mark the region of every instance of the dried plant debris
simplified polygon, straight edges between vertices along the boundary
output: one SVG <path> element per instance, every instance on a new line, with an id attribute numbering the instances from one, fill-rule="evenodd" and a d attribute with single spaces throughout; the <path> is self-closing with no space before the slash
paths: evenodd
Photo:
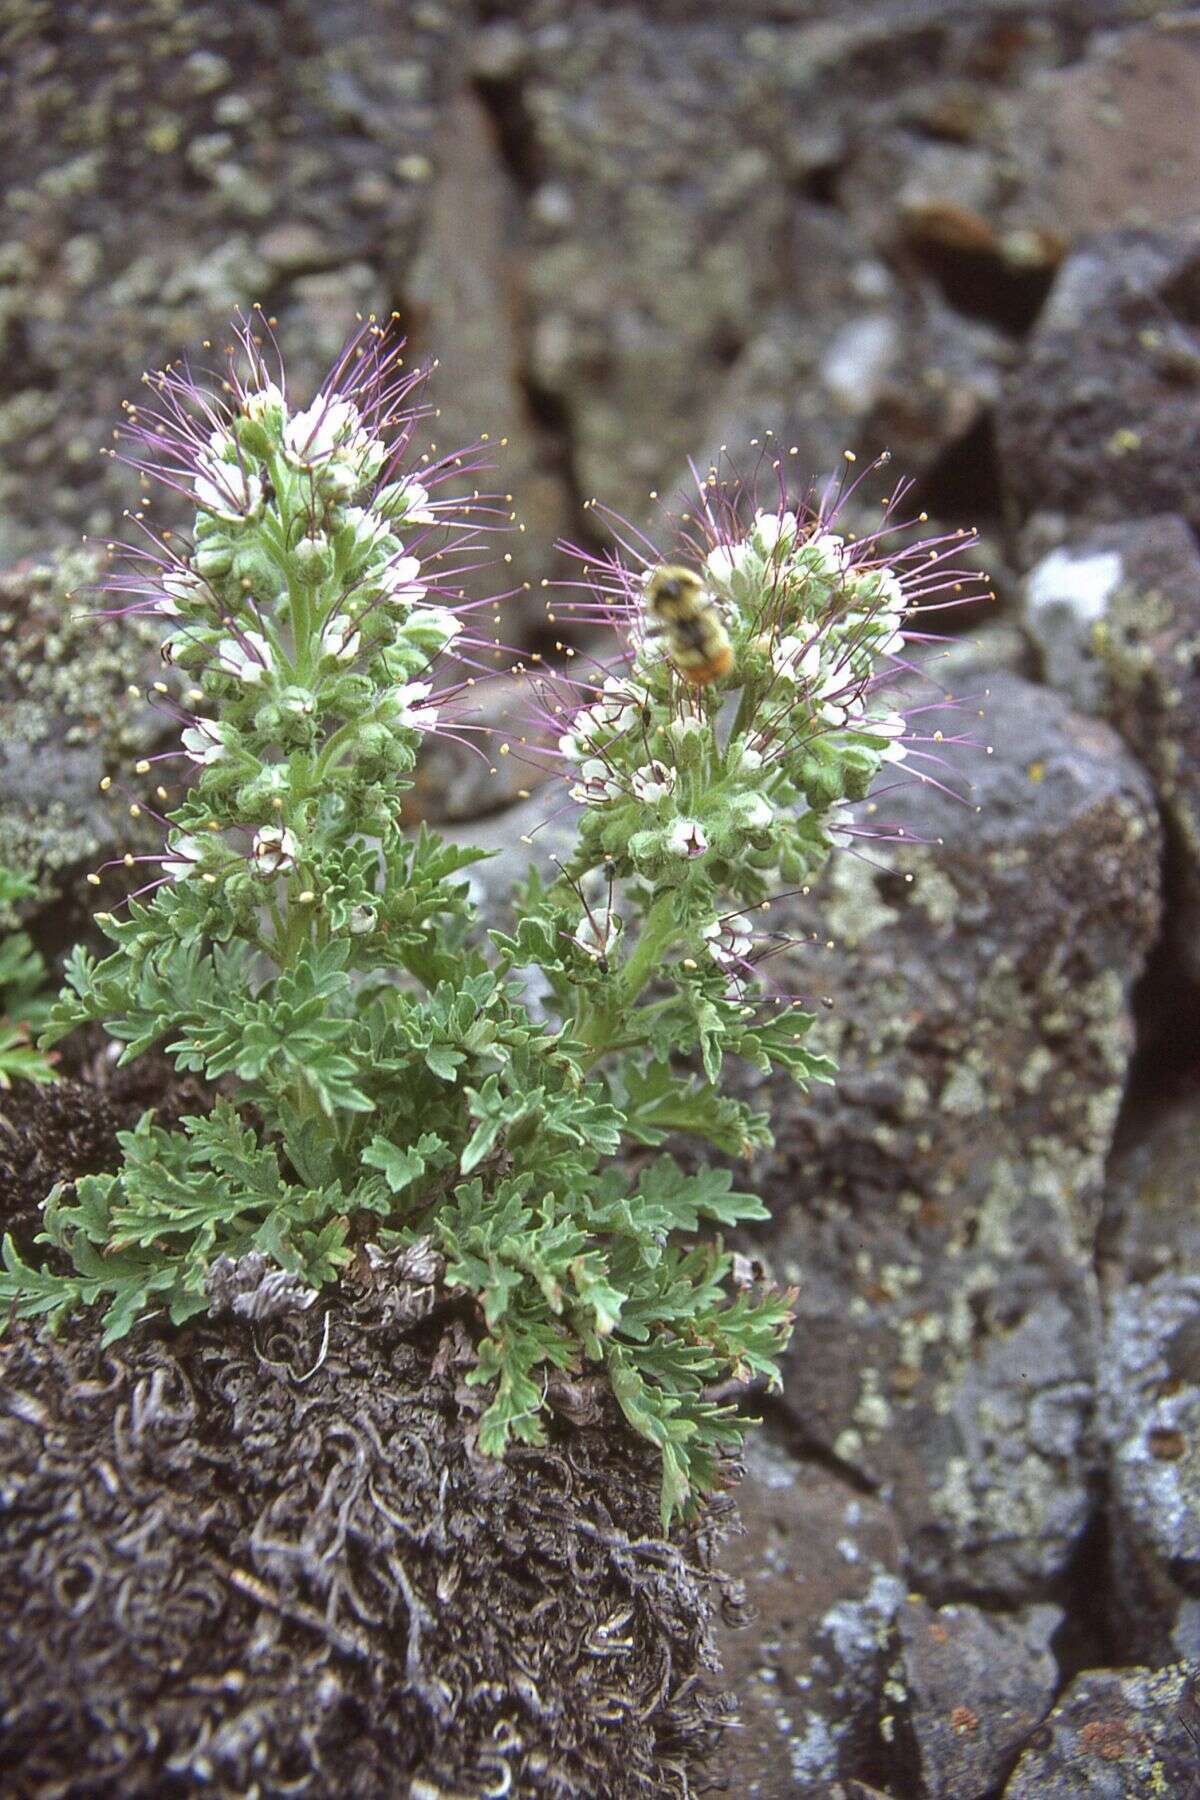
<path id="1" fill-rule="evenodd" d="M 42 1224 L 41 1203 L 56 1182 L 72 1180 L 76 1175 L 104 1170 L 119 1158 L 118 1119 L 105 1097 L 89 1086 L 71 1080 L 44 1087 L 22 1081 L 0 1095 L 0 1230 L 11 1232 L 19 1248 L 28 1253 Z"/>
<path id="2" fill-rule="evenodd" d="M 104 1352 L 96 1328 L 73 1330 L 70 1343 L 19 1325 L 8 1342 L 0 1409 L 2 1707 L 9 1794 L 23 1796 L 290 1796 L 350 1800 L 516 1795 L 614 1799 L 691 1793 L 729 1706 L 700 1679 L 712 1666 L 711 1524 L 663 1539 L 658 1529 L 658 1463 L 601 1392 L 578 1425 L 560 1414 L 547 1446 L 511 1448 L 503 1464 L 480 1457 L 473 1439 L 482 1399 L 461 1380 L 471 1366 L 470 1334 L 428 1267 L 411 1253 L 363 1259 L 332 1305 L 279 1312 L 252 1325 L 238 1316 L 160 1335 L 153 1324 Z"/>

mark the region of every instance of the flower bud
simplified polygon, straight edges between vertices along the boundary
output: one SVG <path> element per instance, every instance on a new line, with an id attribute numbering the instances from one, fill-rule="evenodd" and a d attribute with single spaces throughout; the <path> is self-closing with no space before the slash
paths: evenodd
<path id="1" fill-rule="evenodd" d="M 323 535 L 301 537 L 293 552 L 293 561 L 297 572 L 303 580 L 315 584 L 327 579 L 333 570 L 334 562 L 332 547 Z"/>

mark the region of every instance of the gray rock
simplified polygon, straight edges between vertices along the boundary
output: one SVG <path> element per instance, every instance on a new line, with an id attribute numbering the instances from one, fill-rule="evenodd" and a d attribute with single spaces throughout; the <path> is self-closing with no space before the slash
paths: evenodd
<path id="1" fill-rule="evenodd" d="M 1064 1616 L 1056 1606 L 1037 1605 L 1008 1616 L 991 1617 L 968 1605 L 950 1605 L 935 1611 L 922 1600 L 910 1599 L 899 1609 L 896 1624 L 899 1655 L 888 1692 L 904 1691 L 898 1711 L 916 1746 L 921 1800 L 982 1800 L 993 1791 L 1053 1704 L 1059 1672 L 1048 1642 Z"/>
<path id="2" fill-rule="evenodd" d="M 78 901 L 77 881 L 85 866 L 161 840 L 161 830 L 146 817 L 130 818 L 127 802 L 151 799 L 152 778 L 132 771 L 132 763 L 158 746 L 172 721 L 149 704 L 144 690 L 164 672 L 157 653 L 161 633 L 151 620 L 93 617 L 104 603 L 94 588 L 102 565 L 91 552 L 74 552 L 0 574 L 0 862 L 39 879 L 44 899 L 70 888 Z M 126 789 L 126 805 L 98 790 L 105 774 Z M 173 764 L 158 778 L 178 783 Z"/>
<path id="3" fill-rule="evenodd" d="M 721 1566 L 744 1583 L 754 1617 L 748 1628 L 724 1632 L 719 1640 L 725 1676 L 739 1695 L 742 1730 L 727 1737 L 720 1758 L 731 1792 L 755 1800 L 826 1800 L 840 1772 L 852 1770 L 871 1734 L 884 1672 L 889 1626 L 904 1596 L 896 1525 L 887 1508 L 819 1469 L 799 1463 L 778 1444 L 759 1434 L 748 1443 L 747 1473 L 738 1491 L 738 1507 L 746 1534 L 728 1545 Z"/>
<path id="4" fill-rule="evenodd" d="M 1179 1715 L 1188 1685 L 1182 1665 L 1157 1672 L 1142 1668 L 1090 1671 L 1077 1676 L 1039 1735 L 1039 1743 L 1027 1750 L 1004 1791 L 1004 1800 L 1177 1800 L 1194 1800 L 1198 1790 L 1196 1747 Z"/>
<path id="5" fill-rule="evenodd" d="M 1049 553 L 1031 572 L 1026 583 L 1026 624 L 1042 655 L 1046 679 L 1069 695 L 1075 705 L 1110 718 L 1152 775 L 1167 823 L 1176 873 L 1172 934 L 1176 946 L 1196 975 L 1200 973 L 1200 560 L 1194 535 L 1182 517 L 1166 515 L 1077 533 L 1069 545 Z"/>
<path id="6" fill-rule="evenodd" d="M 1114 1280 L 1143 1283 L 1167 1271 L 1200 1275 L 1200 1109 L 1194 1097 L 1185 1097 L 1158 1113 L 1134 1142 L 1125 1144 L 1110 1166 L 1106 1186 L 1103 1254 Z"/>
<path id="7" fill-rule="evenodd" d="M 1192 474 L 1200 444 L 1200 412 L 1196 403 L 1200 364 L 1193 331 L 1195 286 L 1200 276 L 1200 226 L 1168 232 L 1119 230 L 1087 242 L 1065 263 L 1020 364 L 1007 382 L 996 420 L 1001 471 L 1013 505 L 1022 516 L 1042 510 L 1062 512 L 1077 520 L 1112 521 L 1171 512 L 1200 525 L 1200 501 Z"/>
<path id="8" fill-rule="evenodd" d="M 913 1576 L 928 1591 L 1035 1597 L 1067 1564 L 1089 1519 L 1096 1452 L 1088 1440 L 1099 1315 L 1092 1259 L 1103 1171 L 1132 1040 L 1128 993 L 1156 932 L 1159 841 L 1149 784 L 1108 727 L 1075 716 L 1047 691 L 1000 672 L 977 684 L 993 754 L 954 752 L 975 783 L 970 807 L 922 787 L 888 798 L 889 815 L 926 843 L 896 850 L 893 874 L 845 855 L 816 895 L 780 906 L 774 923 L 800 946 L 774 963 L 781 989 L 832 1001 L 814 1033 L 840 1063 L 839 1081 L 799 1102 L 782 1082 L 772 1088 L 778 1151 L 755 1173 L 775 1216 L 759 1238 L 777 1277 L 799 1283 L 798 1323 L 785 1375 L 784 1406 L 801 1431 L 887 1492 L 901 1520 Z"/>
<path id="9" fill-rule="evenodd" d="M 1136 523 L 1127 528 L 1109 528 L 1105 542 L 1091 536 L 1083 543 L 1057 548 L 1040 560 L 1025 579 L 1023 597 L 1026 626 L 1040 654 L 1042 677 L 1083 712 L 1102 715 L 1107 689 L 1103 668 L 1096 656 L 1095 639 L 1097 627 L 1103 624 L 1109 604 L 1123 579 L 1124 569 L 1120 539 L 1140 530 Z"/>
<path id="10" fill-rule="evenodd" d="M 1100 1425 L 1109 1456 L 1114 1611 L 1122 1642 L 1143 1661 L 1168 1659 L 1181 1604 L 1200 1584 L 1200 1275 L 1165 1274 L 1143 1286 L 1132 1285 L 1113 1299 L 1100 1370 Z"/>

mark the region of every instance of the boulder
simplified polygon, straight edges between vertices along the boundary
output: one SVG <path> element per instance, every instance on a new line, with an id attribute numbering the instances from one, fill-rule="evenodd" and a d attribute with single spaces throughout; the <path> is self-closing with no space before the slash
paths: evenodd
<path id="1" fill-rule="evenodd" d="M 1143 1284 L 1166 1272 L 1200 1276 L 1200 1108 L 1194 1095 L 1185 1095 L 1155 1112 L 1115 1155 L 1107 1176 L 1102 1252 L 1105 1266 L 1113 1283 Z"/>
<path id="2" fill-rule="evenodd" d="M 1104 1168 L 1132 1044 L 1130 991 L 1158 928 L 1159 837 L 1149 782 L 1108 727 L 1074 715 L 1050 692 L 1001 671 L 963 687 L 974 698 L 966 719 L 995 751 L 946 747 L 946 761 L 973 785 L 968 805 L 919 783 L 878 802 L 909 840 L 858 856 L 842 854 L 817 892 L 772 907 L 771 928 L 790 934 L 794 947 L 771 962 L 780 991 L 806 995 L 821 1015 L 813 1034 L 841 1065 L 836 1084 L 799 1099 L 782 1080 L 755 1094 L 773 1109 L 778 1149 L 754 1173 L 773 1215 L 756 1240 L 777 1278 L 800 1284 L 797 1325 L 785 1372 L 783 1407 L 805 1440 L 886 1491 L 900 1520 L 912 1577 L 932 1597 L 1038 1598 L 1068 1566 L 1091 1517 L 1098 1454 L 1090 1436 L 1099 1318 L 1093 1259 Z"/>
<path id="3" fill-rule="evenodd" d="M 1079 521 L 1109 522 L 1174 512 L 1195 528 L 1200 522 L 1200 501 L 1192 475 L 1200 445 L 1200 362 L 1194 334 L 1200 288 L 1200 228 L 1193 223 L 1170 231 L 1124 228 L 1085 241 L 1064 264 L 1017 367 L 1007 379 L 997 416 L 997 437 L 1002 480 L 1014 510 L 1022 519 L 1037 512 L 1063 515 L 1076 528 Z"/>
<path id="4" fill-rule="evenodd" d="M 736 1503 L 745 1534 L 729 1541 L 720 1559 L 724 1572 L 743 1583 L 751 1612 L 749 1625 L 719 1634 L 724 1676 L 738 1694 L 740 1729 L 727 1734 L 716 1762 L 730 1793 L 756 1800 L 826 1800 L 841 1772 L 858 1768 L 871 1741 L 885 1669 L 889 1625 L 903 1599 L 898 1536 L 888 1508 L 816 1466 L 799 1461 L 764 1431 L 750 1439 Z"/>
<path id="5" fill-rule="evenodd" d="M 1195 1800 L 1200 1787 L 1191 1686 L 1181 1665 L 1157 1672 L 1137 1667 L 1086 1672 L 1077 1676 L 1038 1735 L 1038 1742 L 1025 1753 L 1004 1791 L 1004 1800 L 1163 1800 L 1164 1796 Z"/>
<path id="6" fill-rule="evenodd" d="M 888 1694 L 899 1697 L 891 1727 L 906 1730 L 917 1759 L 917 1791 L 922 1800 L 983 1800 L 994 1792 L 1051 1707 L 1058 1685 L 1058 1669 L 1049 1641 L 1064 1617 L 1059 1607 L 1038 1604 L 1007 1615 L 990 1616 L 969 1605 L 949 1605 L 936 1610 L 915 1597 L 906 1601 L 897 1614 L 895 1631 L 898 1654 L 889 1682 Z"/>
<path id="7" fill-rule="evenodd" d="M 1181 516 L 1165 515 L 1084 531 L 1037 563 L 1026 581 L 1026 624 L 1043 658 L 1045 679 L 1068 694 L 1075 705 L 1109 718 L 1153 777 L 1167 826 L 1171 859 L 1172 941 L 1195 977 L 1200 979 L 1200 560 L 1193 532 Z"/>
<path id="8" fill-rule="evenodd" d="M 98 554 L 77 550 L 21 565 L 0 575 L 0 863 L 38 880 L 43 901 L 67 895 L 66 915 L 59 920 L 56 937 L 67 942 L 83 928 L 81 874 L 102 860 L 161 843 L 161 829 L 145 814 L 131 818 L 128 805 L 136 800 L 153 805 L 153 777 L 133 772 L 134 760 L 158 750 L 175 727 L 170 715 L 150 703 L 149 685 L 165 674 L 158 656 L 160 629 L 152 619 L 96 617 L 106 603 L 98 588 L 104 566 Z M 156 776 L 178 788 L 181 761 L 178 757 Z M 118 790 L 106 798 L 99 790 L 102 777 L 111 777 Z"/>
<path id="9" fill-rule="evenodd" d="M 1110 1603 L 1119 1639 L 1137 1659 L 1155 1664 L 1170 1658 L 1183 1604 L 1200 1590 L 1200 1274 L 1167 1274 L 1120 1291 L 1112 1301 L 1100 1369 L 1100 1426 L 1109 1457 L 1110 1535 L 1113 1588 Z"/>

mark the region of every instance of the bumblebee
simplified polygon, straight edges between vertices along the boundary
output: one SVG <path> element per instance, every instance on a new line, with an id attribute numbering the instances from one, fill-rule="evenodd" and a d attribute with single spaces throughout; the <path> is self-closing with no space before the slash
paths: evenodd
<path id="1" fill-rule="evenodd" d="M 671 659 L 685 680 L 695 686 L 703 686 L 729 673 L 734 664 L 733 650 L 718 605 L 699 575 L 685 566 L 667 564 L 654 569 L 645 580 L 645 606 L 651 622 L 665 638 Z"/>

